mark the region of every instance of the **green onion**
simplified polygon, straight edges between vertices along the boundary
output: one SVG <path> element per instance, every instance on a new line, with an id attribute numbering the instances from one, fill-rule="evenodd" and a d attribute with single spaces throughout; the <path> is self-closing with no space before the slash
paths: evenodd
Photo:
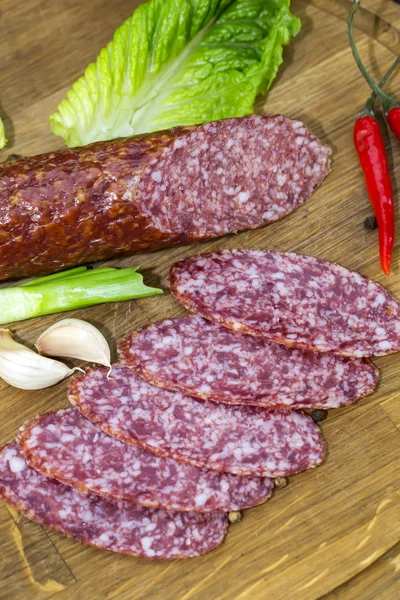
<path id="1" fill-rule="evenodd" d="M 45 315 L 67 311 L 103 303 L 121 301 L 150 296 L 163 293 L 161 289 L 148 287 L 144 284 L 142 275 L 136 272 L 138 267 L 121 269 L 103 268 L 88 270 L 83 267 L 37 279 L 18 286 L 0 289 L 0 324 L 8 323 Z"/>
<path id="2" fill-rule="evenodd" d="M 87 269 L 87 267 L 83 266 L 72 269 L 58 273 L 43 277 L 31 280 L 19 285 L 19 287 L 30 287 L 44 284 L 55 281 L 55 280 L 75 278 L 79 276 L 86 276 L 93 271 Z M 104 267 L 96 269 L 96 274 L 102 273 L 114 271 L 114 272 L 118 269 L 110 267 Z M 137 271 L 139 267 L 132 267 L 132 271 Z"/>
<path id="3" fill-rule="evenodd" d="M 27 287 L 40 284 L 45 283 L 59 279 L 68 278 L 77 274 L 83 273 L 87 271 L 87 267 L 84 266 L 57 273 L 43 277 L 30 280 L 20 285 L 19 287 Z"/>
<path id="4" fill-rule="evenodd" d="M 65 281 L 69 282 L 84 278 L 86 280 L 94 271 L 90 270 L 86 270 L 83 272 L 77 272 L 69 274 L 64 277 L 60 277 L 52 279 L 50 275 L 48 280 L 45 276 L 39 284 L 41 286 L 51 284 L 55 281 L 60 283 Z M 96 275 L 113 272 L 117 272 L 118 270 L 114 268 L 100 268 L 96 270 Z M 29 287 L 37 287 L 36 280 L 31 280 Z M 134 268 L 135 272 L 138 269 Z"/>

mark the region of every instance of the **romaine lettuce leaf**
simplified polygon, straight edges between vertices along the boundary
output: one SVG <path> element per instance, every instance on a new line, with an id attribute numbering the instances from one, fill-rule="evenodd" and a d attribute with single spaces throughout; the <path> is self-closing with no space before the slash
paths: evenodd
<path id="1" fill-rule="evenodd" d="M 116 32 L 112 41 L 101 52 L 96 62 L 89 65 L 84 75 L 74 84 L 67 97 L 50 118 L 52 131 L 64 138 L 69 146 L 83 145 L 96 141 L 148 132 L 180 125 L 190 125 L 235 116 L 243 116 L 252 112 L 256 95 L 268 90 L 282 61 L 282 49 L 300 29 L 300 21 L 289 12 L 290 0 L 152 0 L 138 7 L 132 16 Z"/>
<path id="2" fill-rule="evenodd" d="M 5 135 L 4 125 L 2 120 L 0 117 L 0 150 L 4 148 L 6 146 L 7 142 Z"/>

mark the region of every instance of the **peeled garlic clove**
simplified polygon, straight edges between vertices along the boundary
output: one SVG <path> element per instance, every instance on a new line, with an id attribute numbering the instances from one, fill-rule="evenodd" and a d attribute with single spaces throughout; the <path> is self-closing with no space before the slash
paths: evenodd
<path id="1" fill-rule="evenodd" d="M 52 386 L 73 373 L 77 368 L 70 369 L 63 363 L 41 356 L 23 345 L 14 341 L 10 330 L 0 329 L 0 377 L 12 386 L 26 390 L 36 390 L 46 388 Z"/>
<path id="2" fill-rule="evenodd" d="M 40 336 L 35 345 L 40 354 L 51 356 L 61 356 L 79 359 L 111 367 L 110 349 L 106 340 L 99 330 L 88 322 L 78 319 L 63 319 L 49 328 Z"/>

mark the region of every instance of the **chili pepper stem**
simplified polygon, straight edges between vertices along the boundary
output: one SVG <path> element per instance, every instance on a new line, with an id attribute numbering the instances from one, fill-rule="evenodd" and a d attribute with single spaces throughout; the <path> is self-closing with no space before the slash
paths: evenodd
<path id="1" fill-rule="evenodd" d="M 375 118 L 374 108 L 374 104 L 375 100 L 371 95 L 368 100 L 366 104 L 364 106 L 357 114 L 356 118 L 369 117 Z"/>
<path id="2" fill-rule="evenodd" d="M 361 73 L 374 93 L 380 100 L 384 109 L 386 115 L 390 110 L 398 105 L 395 99 L 384 92 L 381 88 L 371 77 L 367 71 L 362 61 L 355 43 L 353 29 L 354 17 L 360 5 L 360 0 L 354 0 L 348 18 L 348 35 L 350 44 L 354 58 Z M 397 64 L 391 66 L 393 70 L 396 68 Z M 391 75 L 392 70 L 390 70 L 388 77 Z M 368 104 L 372 98 L 370 97 L 367 103 Z M 375 99 L 374 97 L 372 100 L 372 106 Z M 400 61 L 400 58 L 395 62 Z"/>

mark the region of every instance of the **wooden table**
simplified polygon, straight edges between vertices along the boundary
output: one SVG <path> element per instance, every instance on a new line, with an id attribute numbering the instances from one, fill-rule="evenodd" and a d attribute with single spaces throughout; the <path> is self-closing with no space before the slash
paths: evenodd
<path id="1" fill-rule="evenodd" d="M 400 408 L 398 396 L 400 371 L 398 355 L 375 360 L 381 374 L 376 393 L 346 410 L 331 411 L 322 428 L 330 451 L 320 468 L 295 476 L 286 489 L 278 490 L 267 504 L 245 512 L 243 521 L 231 527 L 224 545 L 205 557 L 186 561 L 151 562 L 100 551 L 47 531 L 0 504 L 0 598 L 5 600 L 47 598 L 75 600 L 203 600 L 330 599 L 394 600 L 400 596 Z M 286 51 L 284 64 L 265 104 L 266 110 L 300 118 L 334 150 L 333 173 L 307 204 L 282 221 L 253 232 L 247 232 L 198 246 L 171 249 L 110 262 L 117 266 L 140 264 L 149 286 L 164 283 L 170 265 L 176 260 L 203 250 L 240 247 L 295 251 L 338 262 L 380 282 L 400 299 L 400 233 L 397 238 L 392 276 L 386 278 L 379 269 L 376 231 L 365 231 L 362 221 L 372 213 L 352 142 L 352 125 L 357 109 L 362 106 L 369 92 L 353 61 L 346 39 L 347 0 L 293 0 L 293 11 L 303 20 L 302 32 Z M 0 109 L 11 144 L 0 155 L 2 161 L 12 152 L 28 155 L 62 147 L 62 140 L 50 134 L 48 118 L 73 82 L 111 37 L 116 27 L 129 16 L 137 2 L 124 0 L 57 0 L 1 0 L 0 73 Z M 387 0 L 365 0 L 363 13 L 357 16 L 359 49 L 376 79 L 384 73 L 399 49 L 400 7 Z M 102 306 L 73 313 L 100 325 L 114 347 L 128 331 L 164 317 L 185 314 L 167 291 L 163 297 Z M 38 413 L 67 405 L 66 383 L 40 392 L 21 392 L 0 383 L 0 444 L 11 440 L 22 423 Z M 54 316 L 12 326 L 19 340 L 32 345 L 41 330 L 58 319 Z M 399 206 L 400 168 L 398 141 L 385 133 L 394 174 L 396 197 Z M 396 74 L 388 88 L 400 94 L 400 73 Z"/>

